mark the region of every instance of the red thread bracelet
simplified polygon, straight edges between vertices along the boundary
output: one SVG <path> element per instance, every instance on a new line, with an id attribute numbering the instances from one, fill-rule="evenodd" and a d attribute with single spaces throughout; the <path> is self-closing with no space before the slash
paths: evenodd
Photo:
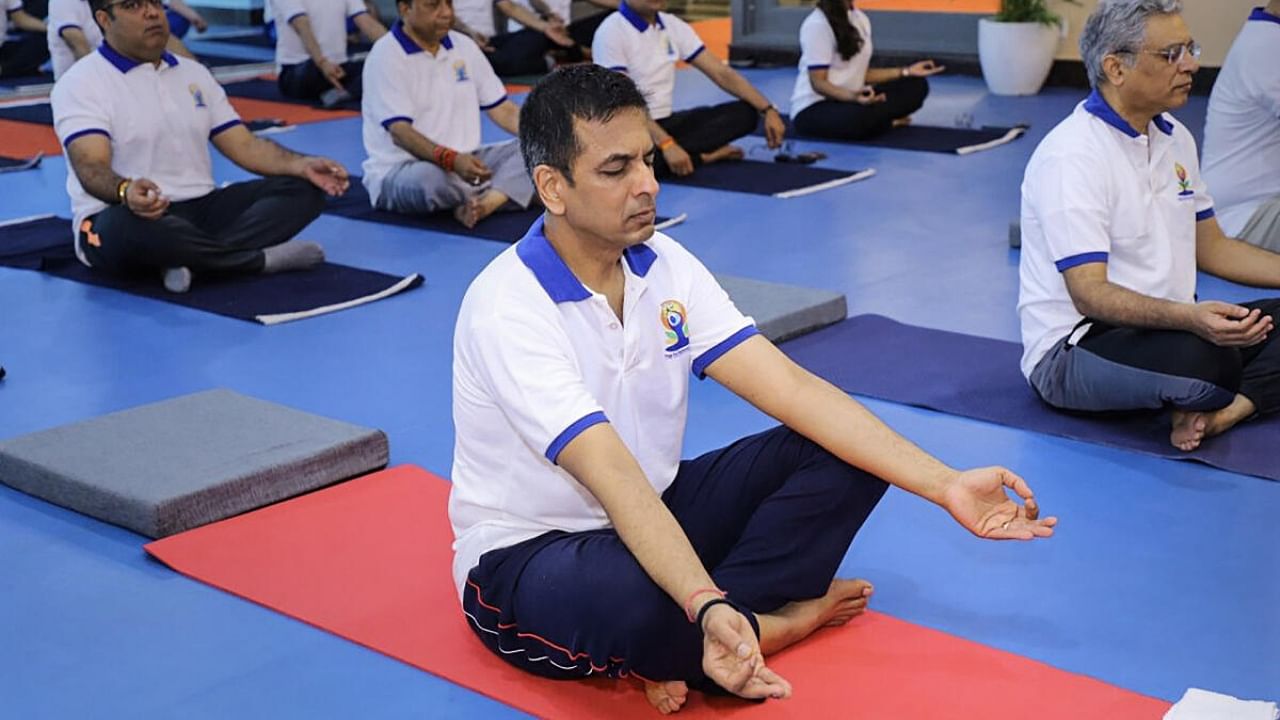
<path id="1" fill-rule="evenodd" d="M 687 619 L 692 623 L 695 622 L 695 615 L 692 609 L 692 602 L 700 595 L 706 593 L 715 594 L 718 598 L 722 599 L 726 597 L 727 593 L 714 587 L 709 587 L 696 590 L 690 594 L 684 604 Z"/>

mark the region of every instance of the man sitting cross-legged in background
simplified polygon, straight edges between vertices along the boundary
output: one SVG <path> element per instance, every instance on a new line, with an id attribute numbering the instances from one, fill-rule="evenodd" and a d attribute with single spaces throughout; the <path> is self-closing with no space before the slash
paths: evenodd
<path id="1" fill-rule="evenodd" d="M 95 51 L 102 42 L 101 30 L 93 18 L 93 10 L 88 0 L 50 0 L 47 36 L 47 41 L 55 79 L 60 79 L 75 62 Z M 142 0 L 132 0 L 138 4 Z"/>
<path id="2" fill-rule="evenodd" d="M 362 62 L 347 59 L 347 23 L 349 19 L 370 42 L 375 42 L 387 33 L 386 28 L 369 13 L 361 0 L 272 0 L 272 10 L 276 19 L 277 36 L 275 48 L 279 90 L 285 97 L 309 100 L 318 100 L 329 107 L 349 99 L 360 100 L 361 88 Z"/>
<path id="3" fill-rule="evenodd" d="M 39 68 L 49 57 L 46 44 L 40 41 L 40 35 L 47 32 L 46 22 L 25 10 L 22 0 L 0 0 L 0 77 L 11 77 L 32 75 L 38 72 Z M 10 28 L 24 31 L 8 38 Z"/>
<path id="4" fill-rule="evenodd" d="M 500 10 L 505 7 L 504 3 L 518 6 L 531 13 L 538 20 L 562 27 L 573 41 L 573 46 L 552 48 L 552 56 L 565 62 L 577 62 L 588 59 L 595 32 L 608 15 L 619 8 L 619 0 L 589 0 L 591 4 L 604 10 L 572 19 L 573 0 L 504 0 L 499 5 Z M 513 33 L 526 28 L 536 29 L 536 25 L 526 25 L 508 9 L 503 11 L 511 16 L 506 30 Z"/>
<path id="5" fill-rule="evenodd" d="M 401 19 L 372 49 L 364 67 L 363 138 L 368 158 L 363 164 L 364 182 L 374 208 L 417 215 L 451 208 L 460 222 L 469 228 L 504 206 L 526 208 L 534 197 L 533 187 L 524 169 L 517 140 L 481 146 L 481 109 L 498 125 L 509 133 L 518 134 L 518 108 L 506 97 L 505 88 L 475 43 L 464 34 L 450 30 L 453 14 L 450 0 L 398 0 Z"/>
<path id="6" fill-rule="evenodd" d="M 188 290 L 193 274 L 278 272 L 309 267 L 324 260 L 320 245 L 290 239 L 322 212 L 325 192 L 337 196 L 347 189 L 347 171 L 329 159 L 302 156 L 250 133 L 240 121 L 220 85 L 203 65 L 165 52 L 168 28 L 160 0 L 93 0 L 94 15 L 106 38 L 98 51 L 77 62 L 56 85 L 51 98 L 57 133 L 66 150 L 69 167 L 67 189 L 72 198 L 76 253 L 83 263 L 112 275 L 154 272 L 172 292 Z M 211 170 L 208 142 L 245 170 L 274 177 L 216 188 Z"/>
<path id="7" fill-rule="evenodd" d="M 456 535 L 454 578 L 473 632 L 494 654 L 522 670 L 556 679 L 636 676 L 647 681 L 648 698 L 664 713 L 680 709 L 691 683 L 712 682 L 746 698 L 787 697 L 791 687 L 761 659 L 825 626 L 842 623 L 864 610 L 873 589 L 863 580 L 832 580 L 852 540 L 890 483 L 942 505 L 963 527 L 982 537 L 1030 540 L 1051 535 L 1055 518 L 1040 519 L 1028 484 L 1001 467 L 957 472 L 893 432 L 847 394 L 797 366 L 755 330 L 704 266 L 676 241 L 654 230 L 656 184 L 645 100 L 628 77 L 589 64 L 558 70 L 536 86 L 521 110 L 521 147 L 546 212 L 520 242 L 488 264 L 465 293 L 454 336 L 453 407 L 456 437 L 449 515 Z M 681 461 L 690 375 L 710 376 L 784 424 L 693 460 Z M 1026 500 L 1025 507 L 1007 497 L 1006 486 Z"/>
<path id="8" fill-rule="evenodd" d="M 1280 253 L 1280 0 L 1272 0 L 1267 6 L 1255 8 L 1234 42 L 1215 83 L 1209 102 L 1204 135 L 1203 172 L 1218 204 L 1218 217 L 1225 231 L 1245 241 Z"/>
<path id="9" fill-rule="evenodd" d="M 695 31 L 681 19 L 664 12 L 667 0 L 629 0 L 602 22 L 595 35 L 592 47 L 593 62 L 631 77 L 647 98 L 651 118 L 650 131 L 659 151 L 654 167 L 659 177 L 669 174 L 688 175 L 700 164 L 742 158 L 742 151 L 729 143 L 754 131 L 763 115 L 768 146 L 775 149 L 781 145 L 786 127 L 777 109 L 739 73 L 708 53 Z M 740 99 L 729 103 L 672 112 L 676 62 L 683 60 L 706 75 L 721 88 Z"/>
<path id="10" fill-rule="evenodd" d="M 1181 16 L 1181 0 L 1102 0 L 1085 24 L 1079 45 L 1095 92 L 1043 140 L 1027 166 L 1023 187 L 1020 313 L 1024 351 L 1021 370 L 1041 397 L 1055 407 L 1086 412 L 1172 408 L 1171 444 L 1188 451 L 1251 416 L 1280 410 L 1280 343 L 1274 342 L 1274 314 L 1280 311 L 1280 299 L 1237 304 L 1196 300 L 1197 268 L 1243 285 L 1280 287 L 1280 256 L 1224 235 L 1215 216 L 1213 202 L 1199 172 L 1195 142 L 1188 130 L 1164 112 L 1186 104 L 1200 51 Z"/>
<path id="11" fill-rule="evenodd" d="M 503 77 L 526 75 L 540 75 L 546 72 L 549 66 L 548 52 L 554 47 L 565 49 L 571 48 L 574 42 L 563 24 L 541 16 L 511 0 L 458 0 L 454 5 L 453 29 L 470 37 L 482 50 L 496 73 Z M 495 8 L 505 18 L 510 18 L 523 26 L 504 32 L 507 28 L 499 26 Z"/>

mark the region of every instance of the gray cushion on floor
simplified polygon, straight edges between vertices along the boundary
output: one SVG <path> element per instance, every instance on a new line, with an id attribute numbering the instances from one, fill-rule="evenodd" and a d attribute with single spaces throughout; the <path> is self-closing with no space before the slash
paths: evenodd
<path id="1" fill-rule="evenodd" d="M 384 432 L 328 419 L 224 390 L 211 390 L 151 404 L 0 442 L 0 481 L 37 497 L 157 539 L 250 510 L 386 466 L 390 453 Z"/>
<path id="2" fill-rule="evenodd" d="M 775 343 L 799 336 L 845 319 L 848 313 L 845 295 L 831 291 L 767 282 L 727 275 L 715 275 L 717 279 L 741 312 L 754 318 L 760 332 Z"/>

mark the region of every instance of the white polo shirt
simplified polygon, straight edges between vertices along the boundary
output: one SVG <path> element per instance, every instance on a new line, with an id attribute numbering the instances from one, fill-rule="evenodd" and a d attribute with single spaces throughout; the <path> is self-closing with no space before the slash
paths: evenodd
<path id="1" fill-rule="evenodd" d="M 593 63 L 623 72 L 630 76 L 645 96 L 653 119 L 660 120 L 671 115 L 677 61 L 691 62 L 706 49 L 695 31 L 682 19 L 663 12 L 658 13 L 655 22 L 652 26 L 623 1 L 619 8 L 602 22 L 594 36 L 592 45 Z"/>
<path id="2" fill-rule="evenodd" d="M 1028 379 L 1041 358 L 1083 319 L 1070 298 L 1062 273 L 1073 267 L 1092 262 L 1106 263 L 1108 281 L 1148 296 L 1179 302 L 1194 302 L 1196 287 L 1196 222 L 1214 216 L 1213 203 L 1199 172 L 1195 141 L 1185 127 L 1168 115 L 1156 116 L 1144 135 L 1136 131 L 1096 91 L 1045 137 L 1029 161 L 1022 184 L 1020 286 L 1019 311 L 1024 349 L 1021 370 Z"/>
<path id="3" fill-rule="evenodd" d="M 9 14 L 17 11 L 23 9 L 23 4 L 21 0 L 0 0 L 0 6 L 3 10 L 0 14 L 0 45 L 4 44 L 8 32 L 9 18 Z"/>
<path id="4" fill-rule="evenodd" d="M 543 0 L 549 10 L 559 16 L 567 25 L 573 23 L 572 12 L 573 0 Z M 527 28 L 512 17 L 507 20 L 507 32 L 517 32 Z M 531 0 L 510 0 L 523 7 L 536 16 L 540 13 L 533 8 Z"/>
<path id="5" fill-rule="evenodd" d="M 450 30 L 433 56 L 407 35 L 402 24 L 397 21 L 386 35 L 375 43 L 364 64 L 362 112 L 364 144 L 368 157 L 363 164 L 363 181 L 372 201 L 376 206 L 384 177 L 398 165 L 419 159 L 394 143 L 389 127 L 398 122 L 409 122 L 415 130 L 433 142 L 461 152 L 474 152 L 481 144 L 481 111 L 496 107 L 507 99 L 505 88 L 478 46 L 462 33 Z"/>
<path id="6" fill-rule="evenodd" d="M 1238 235 L 1264 200 L 1280 196 L 1280 17 L 1268 14 L 1263 8 L 1255 8 L 1233 44 L 1210 95 L 1205 131 L 1203 171 L 1206 181 L 1214 190 L 1220 224 L 1228 235 Z"/>
<path id="7" fill-rule="evenodd" d="M 275 48 L 277 72 L 284 66 L 306 62 L 310 58 L 300 37 L 290 24 L 291 20 L 301 15 L 307 15 L 313 33 L 324 57 L 334 63 L 343 63 L 348 60 L 347 47 L 347 20 L 368 12 L 362 0 L 272 0 L 272 10 L 276 23 L 277 40 Z"/>
<path id="8" fill-rule="evenodd" d="M 625 252 L 624 322 L 619 322 L 604 295 L 588 290 L 574 275 L 544 236 L 540 218 L 518 244 L 497 256 L 472 283 L 463 300 L 454 334 L 453 411 L 456 438 L 449 509 L 455 536 L 454 578 L 460 593 L 468 573 L 485 552 L 515 544 L 552 530 L 575 532 L 610 527 L 604 510 L 585 487 L 555 463 L 560 452 L 584 430 L 602 421 L 611 423 L 659 495 L 673 482 L 680 463 L 690 374 L 701 377 L 712 362 L 757 332 L 751 319 L 742 315 L 706 268 L 680 244 L 661 233 Z"/>
<path id="9" fill-rule="evenodd" d="M 453 3 L 455 18 L 461 21 L 471 29 L 488 37 L 492 37 L 497 34 L 495 22 L 495 0 L 458 0 Z"/>
<path id="10" fill-rule="evenodd" d="M 52 61 L 55 80 L 59 78 L 76 62 L 76 58 L 70 46 L 63 38 L 62 33 L 71 28 L 79 29 L 84 35 L 90 47 L 96 49 L 101 43 L 103 38 L 101 30 L 94 19 L 88 0 L 49 0 L 49 15 L 47 19 L 47 42 Z"/>
<path id="11" fill-rule="evenodd" d="M 157 66 L 127 59 L 104 42 L 98 49 L 75 64 L 54 87 L 51 98 L 56 133 L 64 148 L 84 135 L 101 134 L 111 139 L 112 169 L 125 178 L 145 177 L 155 182 L 172 202 L 202 197 L 214 189 L 209 150 L 209 139 L 241 122 L 223 89 L 203 64 L 165 53 Z M 67 190 L 72 202 L 74 235 L 83 220 L 108 206 L 84 190 L 68 159 Z M 86 262 L 77 243 L 77 254 Z"/>
<path id="12" fill-rule="evenodd" d="M 802 110 L 826 98 L 813 89 L 809 76 L 810 70 L 827 69 L 829 81 L 837 86 L 856 91 L 863 87 L 872 54 L 871 23 L 867 15 L 859 9 L 851 8 L 848 13 L 849 22 L 861 33 L 863 43 L 858 52 L 847 60 L 840 55 L 835 35 L 829 21 L 820 9 L 813 10 L 802 23 L 800 30 L 801 56 L 790 105 L 790 113 L 793 118 Z"/>

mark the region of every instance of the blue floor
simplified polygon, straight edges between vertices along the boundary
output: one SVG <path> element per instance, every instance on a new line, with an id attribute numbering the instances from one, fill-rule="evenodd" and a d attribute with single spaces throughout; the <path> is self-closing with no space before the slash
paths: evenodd
<path id="1" fill-rule="evenodd" d="M 1006 464 L 1031 481 L 1045 510 L 1062 518 L 1056 538 L 1029 545 L 982 542 L 969 537 L 941 511 L 901 492 L 891 491 L 853 545 L 842 570 L 876 582 L 875 606 L 886 613 L 1172 701 L 1191 685 L 1245 697 L 1280 699 L 1280 484 L 879 402 L 867 403 L 886 420 L 952 465 Z M 506 245 L 322 216 L 304 235 L 323 243 L 334 261 L 395 273 L 422 272 L 425 288 L 353 311 L 267 328 L 21 271 L 0 269 L 0 361 L 10 373 L 0 384 L 0 439 L 198 390 L 218 386 L 389 432 L 393 463 L 415 463 L 446 476 L 451 464 L 450 341 L 455 314 L 469 280 Z M 521 717 L 520 712 L 355 645 L 174 574 L 143 556 L 143 538 L 0 487 L 0 718 L 111 717 Z M 691 219 L 671 231 L 717 272 L 840 290 L 848 295 L 851 314 L 875 312 L 911 323 L 1016 341 L 1017 253 L 1006 246 L 1006 225 L 1017 213 L 1022 168 L 1041 137 L 1080 100 L 1079 92 L 1051 89 L 1034 98 L 991 98 L 976 79 L 941 77 L 917 123 L 948 124 L 968 113 L 980 124 L 1032 123 L 1028 138 L 969 158 L 803 142 L 828 153 L 831 167 L 878 169 L 872 180 L 801 198 L 776 200 L 691 188 L 665 187 L 659 201 L 663 214 L 688 213 Z M 696 454 L 768 425 L 768 420 L 713 383 L 698 383 L 693 391 L 685 454 Z M 64 164 L 55 158 L 36 171 L 0 176 L 0 220 L 42 213 L 68 214 Z M 276 138 L 288 146 L 332 155 L 355 171 L 363 157 L 357 119 L 308 125 Z M 786 105 L 793 71 L 767 70 L 748 74 L 776 103 Z M 681 74 L 677 107 L 720 97 L 708 82 Z M 1206 278 L 1200 296 L 1238 301 L 1258 292 Z M 1179 116 L 1199 135 L 1206 103 L 1198 97 Z M 246 176 L 218 158 L 214 171 L 220 182 Z"/>

